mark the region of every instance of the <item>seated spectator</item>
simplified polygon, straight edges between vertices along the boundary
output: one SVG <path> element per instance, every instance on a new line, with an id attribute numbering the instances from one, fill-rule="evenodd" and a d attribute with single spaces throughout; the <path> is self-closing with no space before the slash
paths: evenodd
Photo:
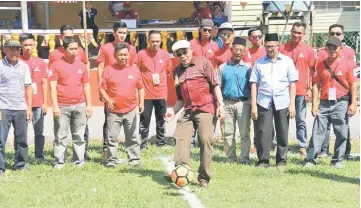
<path id="1" fill-rule="evenodd" d="M 118 19 L 139 19 L 138 13 L 134 10 L 131 7 L 131 2 L 128 1 L 123 3 L 123 10 L 116 14 L 115 17 Z"/>
<path id="2" fill-rule="evenodd" d="M 222 8 L 220 3 L 218 2 L 214 2 L 212 5 L 212 17 L 215 18 L 227 18 L 227 16 L 222 12 Z"/>
<path id="3" fill-rule="evenodd" d="M 195 1 L 194 0 L 193 5 L 196 10 L 197 11 L 194 11 L 191 15 L 191 17 L 196 18 L 200 19 L 199 20 L 199 22 L 204 19 L 210 19 L 212 18 L 211 14 L 211 10 L 208 8 L 202 8 L 201 6 L 201 2 L 199 1 Z"/>

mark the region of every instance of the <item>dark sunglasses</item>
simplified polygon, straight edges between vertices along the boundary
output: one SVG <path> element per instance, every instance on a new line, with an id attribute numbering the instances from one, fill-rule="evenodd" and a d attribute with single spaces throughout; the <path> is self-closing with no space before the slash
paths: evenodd
<path id="1" fill-rule="evenodd" d="M 223 38 L 228 38 L 233 35 L 229 33 L 222 33 L 219 35 Z"/>
<path id="2" fill-rule="evenodd" d="M 262 39 L 263 36 L 261 35 L 257 35 L 259 36 L 252 36 L 251 35 L 252 39 L 256 40 L 257 39 Z"/>
<path id="3" fill-rule="evenodd" d="M 343 35 L 341 34 L 343 33 L 335 32 L 337 33 L 333 32 L 330 32 L 331 37 L 332 36 L 336 36 L 334 35 L 339 36 Z"/>
<path id="4" fill-rule="evenodd" d="M 202 31 L 206 33 L 207 32 L 210 32 L 208 33 L 212 32 L 212 29 L 205 28 L 201 29 L 204 30 Z"/>
<path id="5" fill-rule="evenodd" d="M 175 56 L 178 57 L 180 57 L 184 55 L 187 55 L 188 51 L 188 49 L 184 49 L 186 50 L 180 50 L 175 52 Z"/>

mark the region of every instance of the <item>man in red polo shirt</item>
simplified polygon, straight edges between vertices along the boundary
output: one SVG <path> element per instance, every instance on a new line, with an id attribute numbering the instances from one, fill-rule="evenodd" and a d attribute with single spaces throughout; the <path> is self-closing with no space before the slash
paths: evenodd
<path id="1" fill-rule="evenodd" d="M 266 55 L 266 51 L 263 45 L 263 35 L 261 30 L 257 28 L 255 29 L 250 29 L 248 32 L 248 39 L 252 46 L 251 48 L 248 48 L 247 53 L 244 54 L 243 61 L 247 63 L 250 63 L 253 68 L 254 63 L 260 58 Z"/>
<path id="2" fill-rule="evenodd" d="M 312 136 L 307 154 L 305 167 L 311 167 L 318 163 L 317 159 L 317 154 L 321 149 L 326 133 L 328 124 L 332 123 L 336 138 L 334 150 L 334 154 L 330 163 L 336 168 L 342 168 L 342 164 L 346 149 L 346 145 L 348 134 L 348 127 L 349 117 L 355 115 L 357 107 L 356 105 L 357 91 L 357 77 L 355 72 L 354 74 L 354 63 L 340 57 L 340 54 L 342 49 L 340 40 L 335 37 L 331 37 L 327 42 L 326 46 L 328 53 L 328 58 L 323 61 L 317 63 L 316 70 L 313 81 L 312 115 L 315 117 L 313 128 Z M 318 104 L 319 93 L 318 95 L 319 90 L 321 91 L 320 101 Z"/>
<path id="3" fill-rule="evenodd" d="M 138 13 L 134 10 L 133 10 L 131 6 L 131 2 L 129 1 L 127 1 L 123 3 L 123 10 L 119 11 L 115 16 L 116 18 L 121 19 L 137 19 L 139 18 Z"/>
<path id="4" fill-rule="evenodd" d="M 169 75 L 171 71 L 171 58 L 168 52 L 160 48 L 161 40 L 161 35 L 159 31 L 151 30 L 149 33 L 149 38 L 148 42 L 150 47 L 140 51 L 137 55 L 138 59 L 138 63 L 145 91 L 144 112 L 140 116 L 140 123 L 139 132 L 141 136 L 141 149 L 146 148 L 149 134 L 149 129 L 153 108 L 154 106 L 156 122 L 156 139 L 157 137 L 156 146 L 165 146 L 165 135 L 164 114 L 166 113 L 167 103 L 167 75 Z"/>
<path id="5" fill-rule="evenodd" d="M 105 67 L 100 84 L 100 93 L 109 111 L 107 115 L 108 124 L 107 129 L 109 136 L 106 144 L 107 146 L 107 161 L 106 166 L 114 168 L 119 161 L 117 155 L 120 129 L 123 127 L 125 136 L 125 145 L 128 157 L 128 164 L 135 165 L 140 165 L 140 140 L 137 127 L 138 125 L 138 117 L 137 119 L 138 110 L 137 105 L 136 90 L 138 90 L 139 96 L 139 112 L 142 113 L 144 109 L 144 92 L 141 75 L 139 70 L 137 67 L 128 65 L 127 63 L 129 56 L 129 45 L 123 42 L 116 44 L 114 53 L 118 63 Z"/>
<path id="6" fill-rule="evenodd" d="M 296 83 L 296 98 L 295 102 L 296 114 L 295 118 L 296 120 L 296 126 L 297 138 L 299 146 L 299 152 L 302 156 L 306 156 L 307 138 L 306 120 L 307 110 L 307 103 L 311 101 L 312 93 L 311 84 L 312 86 L 312 78 L 313 70 L 315 59 L 314 49 L 302 41 L 305 36 L 306 24 L 301 22 L 297 22 L 293 24 L 291 31 L 291 40 L 280 47 L 280 52 L 285 55 L 289 56 L 293 61 L 295 65 L 296 69 L 298 73 L 299 79 Z"/>
<path id="7" fill-rule="evenodd" d="M 223 44 L 222 48 L 221 48 L 216 52 L 215 56 L 215 60 L 217 67 L 226 62 L 233 56 L 231 49 L 234 36 L 234 31 L 233 26 L 231 23 L 227 22 L 225 23 L 223 23 L 219 28 L 220 37 L 222 38 Z"/>
<path id="8" fill-rule="evenodd" d="M 50 53 L 49 58 L 49 66 L 56 61 L 60 60 L 61 59 L 65 56 L 66 51 L 63 46 L 58 46 L 54 51 Z M 60 28 L 60 40 L 65 41 L 63 40 L 67 37 L 74 37 L 73 28 L 71 25 L 62 25 Z M 86 64 L 88 74 L 89 76 L 90 67 L 90 63 L 87 59 L 87 57 L 84 50 L 80 47 L 78 47 L 76 58 Z M 89 160 L 90 158 L 88 153 L 89 137 L 89 132 L 88 125 L 86 125 L 85 133 L 84 137 L 85 141 L 85 159 Z"/>
<path id="9" fill-rule="evenodd" d="M 215 60 L 214 58 L 215 54 L 219 49 L 218 45 L 211 39 L 211 35 L 214 25 L 213 21 L 210 19 L 203 19 L 201 23 L 201 25 L 199 29 L 199 35 L 198 39 L 194 39 L 190 41 L 190 44 L 193 50 L 193 55 L 196 56 L 202 56 L 208 58 L 215 67 Z"/>
<path id="10" fill-rule="evenodd" d="M 103 45 L 100 48 L 97 60 L 97 63 L 99 63 L 98 68 L 98 80 L 100 81 L 105 66 L 106 67 L 114 64 L 118 62 L 117 61 L 114 55 L 114 51 L 116 43 L 124 42 L 126 38 L 128 31 L 127 24 L 123 22 L 118 22 L 113 25 L 113 31 L 114 41 Z M 129 65 L 136 66 L 137 64 L 137 58 L 136 49 L 131 45 L 129 45 L 129 56 L 130 56 L 127 60 L 127 64 Z M 105 154 L 106 143 L 106 139 L 108 138 L 107 130 L 106 132 L 107 126 L 107 109 L 105 105 L 104 110 L 105 119 L 103 127 L 103 149 Z"/>
<path id="11" fill-rule="evenodd" d="M 196 10 L 197 11 L 194 11 L 191 15 L 192 18 L 196 18 L 200 21 L 204 19 L 212 19 L 211 10 L 209 8 L 205 8 L 201 7 L 201 2 L 199 1 L 195 1 L 194 0 L 193 5 Z"/>
<path id="12" fill-rule="evenodd" d="M 176 165 L 184 164 L 191 166 L 189 162 L 190 157 L 191 137 L 194 131 L 194 124 L 198 129 L 200 140 L 200 147 L 201 151 L 200 155 L 201 163 L 199 169 L 198 181 L 201 187 L 207 188 L 211 177 L 211 171 L 210 169 L 212 157 L 212 143 L 214 136 L 213 129 L 214 131 L 217 115 L 222 121 L 224 118 L 224 105 L 221 90 L 218 84 L 217 77 L 210 61 L 203 57 L 193 57 L 193 52 L 188 41 L 182 40 L 175 43 L 172 47 L 175 56 L 181 64 L 174 69 L 174 77 L 177 94 L 177 100 L 175 106 L 167 109 L 166 119 L 170 120 L 184 107 L 184 111 L 179 117 L 174 135 L 176 142 L 176 150 L 175 155 Z"/>
<path id="13" fill-rule="evenodd" d="M 341 45 L 340 57 L 349 61 L 350 62 L 355 64 L 355 69 L 356 67 L 356 60 L 355 51 L 344 42 L 344 26 L 340 24 L 334 24 L 329 27 L 329 38 L 334 37 L 336 37 L 342 42 Z M 326 137 L 322 146 L 321 151 L 319 155 L 319 157 L 324 157 L 328 156 L 329 152 L 329 146 L 330 130 L 331 126 L 329 125 L 327 126 L 328 130 L 326 134 Z M 351 151 L 350 134 L 350 128 L 348 131 L 348 137 L 346 145 L 346 149 L 345 158 L 348 159 L 352 160 L 354 156 L 350 155 Z M 326 59 L 327 59 L 328 56 L 327 49 L 325 46 L 325 48 L 321 48 L 318 52 L 317 57 L 317 62 L 321 62 Z"/>
<path id="14" fill-rule="evenodd" d="M 43 152 L 45 140 L 44 133 L 44 117 L 47 112 L 47 100 L 48 96 L 47 93 L 48 89 L 47 72 L 47 66 L 45 62 L 40 58 L 32 56 L 32 52 L 35 45 L 35 40 L 33 35 L 25 33 L 20 36 L 20 41 L 22 48 L 22 55 L 18 58 L 29 66 L 32 80 L 33 97 L 32 98 L 32 108 L 33 116 L 32 121 L 34 130 L 35 138 L 35 156 L 36 160 L 40 162 L 44 161 L 45 157 Z"/>
<path id="15" fill-rule="evenodd" d="M 75 57 L 77 57 L 78 44 L 73 37 L 66 37 L 63 42 L 63 46 L 65 50 L 65 56 L 52 64 L 49 68 L 51 72 L 50 81 L 51 96 L 53 104 L 54 124 L 54 133 L 55 137 L 54 144 L 55 169 L 61 169 L 64 167 L 66 151 L 67 147 L 67 138 L 69 134 L 69 129 L 71 130 L 73 145 L 73 158 L 76 166 L 81 167 L 84 163 L 85 143 L 84 136 L 87 120 L 92 114 L 90 87 L 86 65 Z"/>

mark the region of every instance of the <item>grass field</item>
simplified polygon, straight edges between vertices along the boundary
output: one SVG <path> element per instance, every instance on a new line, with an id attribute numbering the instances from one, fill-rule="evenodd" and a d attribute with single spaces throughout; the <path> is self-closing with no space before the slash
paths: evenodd
<path id="1" fill-rule="evenodd" d="M 137 168 L 120 165 L 114 169 L 105 168 L 102 164 L 101 142 L 95 140 L 91 145 L 90 155 L 93 159 L 80 169 L 72 165 L 70 154 L 68 158 L 68 164 L 61 170 L 52 170 L 52 144 L 46 144 L 46 164 L 37 164 L 31 161 L 34 153 L 30 152 L 30 163 L 26 171 L 15 171 L 7 170 L 0 180 L 0 207 L 155 207 L 189 207 L 188 203 L 184 201 L 178 189 L 164 179 L 165 167 L 158 158 L 171 155 L 175 151 L 173 146 L 158 148 L 153 146 L 142 152 L 142 166 Z M 257 156 L 252 155 L 252 166 L 247 166 L 226 163 L 226 158 L 222 150 L 223 146 L 218 144 L 214 146 L 214 162 L 212 168 L 214 175 L 208 189 L 198 188 L 195 183 L 187 187 L 199 198 L 206 207 L 310 207 L 345 207 L 350 208 L 359 206 L 360 201 L 359 197 L 360 189 L 359 161 L 346 161 L 342 170 L 333 168 L 329 164 L 329 158 L 322 159 L 319 166 L 309 169 L 302 167 L 303 159 L 295 153 L 295 147 L 291 145 L 288 166 L 282 169 L 274 167 L 263 169 L 253 168 Z M 194 168 L 199 166 L 199 151 L 196 147 L 192 152 L 192 162 Z M 11 169 L 13 153 L 11 149 L 7 154 L 7 167 Z M 353 152 L 359 153 L 359 140 L 353 140 Z M 274 165 L 274 151 L 271 161 Z M 30 151 L 34 148 L 30 147 Z"/>

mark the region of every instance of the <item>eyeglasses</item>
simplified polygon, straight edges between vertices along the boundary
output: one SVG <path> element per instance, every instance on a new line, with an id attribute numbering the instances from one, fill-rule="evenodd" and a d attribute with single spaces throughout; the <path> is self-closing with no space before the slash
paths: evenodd
<path id="1" fill-rule="evenodd" d="M 177 57 L 181 57 L 181 56 L 189 54 L 188 53 L 188 49 L 184 49 L 186 50 L 179 50 L 175 52 L 175 56 Z"/>
<path id="2" fill-rule="evenodd" d="M 209 33 L 212 32 L 212 29 L 204 28 L 202 29 L 204 33 L 209 32 Z"/>
<path id="3" fill-rule="evenodd" d="M 258 39 L 262 39 L 263 35 L 258 35 L 256 36 L 251 36 L 251 38 L 255 40 Z"/>
<path id="4" fill-rule="evenodd" d="M 219 35 L 223 38 L 228 38 L 232 36 L 232 34 L 230 33 L 222 33 Z"/>
<path id="5" fill-rule="evenodd" d="M 334 35 L 339 36 L 341 36 L 343 34 L 339 32 L 334 33 L 336 32 L 330 32 L 330 36 L 336 36 Z"/>

